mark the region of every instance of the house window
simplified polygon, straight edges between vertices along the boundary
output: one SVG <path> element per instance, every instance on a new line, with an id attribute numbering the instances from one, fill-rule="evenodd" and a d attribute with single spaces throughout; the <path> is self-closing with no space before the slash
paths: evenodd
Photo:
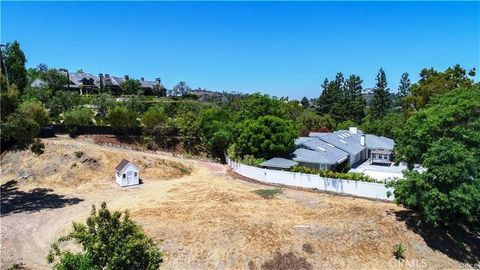
<path id="1" fill-rule="evenodd" d="M 126 174 L 123 174 L 123 178 L 126 178 Z"/>
<path id="2" fill-rule="evenodd" d="M 134 176 L 137 177 L 137 172 L 134 172 Z"/>

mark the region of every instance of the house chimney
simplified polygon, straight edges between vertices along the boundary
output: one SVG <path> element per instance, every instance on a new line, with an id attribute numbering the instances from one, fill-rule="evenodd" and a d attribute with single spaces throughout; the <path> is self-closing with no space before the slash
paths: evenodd
<path id="1" fill-rule="evenodd" d="M 125 80 L 129 80 L 129 75 L 124 75 Z"/>
<path id="2" fill-rule="evenodd" d="M 361 146 L 364 146 L 362 147 L 366 146 L 366 135 L 365 134 L 361 134 L 361 138 L 360 142 Z"/>
<path id="3" fill-rule="evenodd" d="M 144 77 L 141 77 L 141 81 L 144 81 Z"/>
<path id="4" fill-rule="evenodd" d="M 104 78 L 102 73 L 99 73 L 99 79 L 100 91 L 104 90 L 103 89 L 104 83 Z"/>
<path id="5" fill-rule="evenodd" d="M 160 78 L 156 78 L 155 80 L 159 85 L 161 83 L 161 79 Z"/>
<path id="6" fill-rule="evenodd" d="M 105 74 L 105 78 L 109 78 L 111 76 L 109 74 Z"/>
<path id="7" fill-rule="evenodd" d="M 349 132 L 352 134 L 358 134 L 358 128 L 356 127 L 349 127 Z"/>

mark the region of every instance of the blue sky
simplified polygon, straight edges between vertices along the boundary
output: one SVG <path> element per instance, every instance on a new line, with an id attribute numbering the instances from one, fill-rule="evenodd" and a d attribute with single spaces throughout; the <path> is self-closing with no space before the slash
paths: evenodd
<path id="1" fill-rule="evenodd" d="M 168 89 L 182 79 L 192 86 L 216 90 L 251 92 L 258 91 L 278 96 L 303 97 L 319 97 L 321 83 L 325 77 L 333 78 L 336 72 L 340 71 L 347 75 L 354 73 L 360 75 L 364 81 L 363 87 L 374 86 L 376 73 L 381 66 L 385 69 L 390 88 L 396 91 L 401 74 L 408 71 L 415 81 L 421 68 L 432 67 L 441 70 L 458 63 L 467 68 L 476 67 L 480 71 L 480 2 L 474 2 L 218 2 L 9 2 L 1 1 L 1 43 L 18 40 L 26 53 L 29 67 L 44 63 L 51 67 L 63 67 L 73 70 L 81 69 L 95 74 L 104 73 L 150 79 L 160 77 Z"/>

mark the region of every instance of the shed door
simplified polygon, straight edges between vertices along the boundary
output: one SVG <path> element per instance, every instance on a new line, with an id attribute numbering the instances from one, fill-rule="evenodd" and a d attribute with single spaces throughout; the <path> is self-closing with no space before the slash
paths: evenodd
<path id="1" fill-rule="evenodd" d="M 134 179 L 135 181 L 134 174 L 132 171 L 128 171 L 130 172 L 127 172 L 127 181 L 128 185 L 133 185 L 135 184 Z"/>

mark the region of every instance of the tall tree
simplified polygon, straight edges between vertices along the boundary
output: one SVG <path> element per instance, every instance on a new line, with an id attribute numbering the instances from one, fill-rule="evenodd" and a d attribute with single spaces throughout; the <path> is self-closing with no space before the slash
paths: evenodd
<path id="1" fill-rule="evenodd" d="M 345 81 L 344 77 L 342 73 L 337 73 L 334 81 L 328 82 L 327 78 L 322 85 L 323 90 L 321 95 L 318 100 L 317 112 L 322 115 L 327 114 L 331 115 L 335 119 L 336 123 L 345 120 L 347 107 L 345 103 L 346 99 L 345 90 Z"/>
<path id="2" fill-rule="evenodd" d="M 385 73 L 382 67 L 378 72 L 376 80 L 377 82 L 374 91 L 372 102 L 372 113 L 375 118 L 381 118 L 386 115 L 386 114 L 390 108 L 391 104 L 389 89 L 387 85 L 387 81 Z"/>
<path id="3" fill-rule="evenodd" d="M 11 43 L 7 43 L 5 55 L 6 56 L 5 63 L 8 75 L 9 83 L 11 84 L 15 84 L 22 93 L 28 83 L 27 76 L 27 71 L 25 67 L 25 63 L 27 62 L 24 52 L 21 50 L 20 45 L 17 41 Z"/>
<path id="4" fill-rule="evenodd" d="M 411 85 L 409 77 L 409 74 L 405 72 L 401 76 L 401 78 L 398 90 L 399 97 L 402 98 L 411 94 Z"/>
<path id="5" fill-rule="evenodd" d="M 346 103 L 348 107 L 346 111 L 348 115 L 347 120 L 352 120 L 357 123 L 360 123 L 365 116 L 365 112 L 366 102 L 364 97 L 362 94 L 362 85 L 363 80 L 359 76 L 355 75 L 350 75 L 348 79 L 345 82 L 345 89 Z"/>
<path id="6" fill-rule="evenodd" d="M 307 97 L 303 97 L 300 102 L 303 108 L 305 109 L 309 108 L 310 104 L 309 99 Z"/>

